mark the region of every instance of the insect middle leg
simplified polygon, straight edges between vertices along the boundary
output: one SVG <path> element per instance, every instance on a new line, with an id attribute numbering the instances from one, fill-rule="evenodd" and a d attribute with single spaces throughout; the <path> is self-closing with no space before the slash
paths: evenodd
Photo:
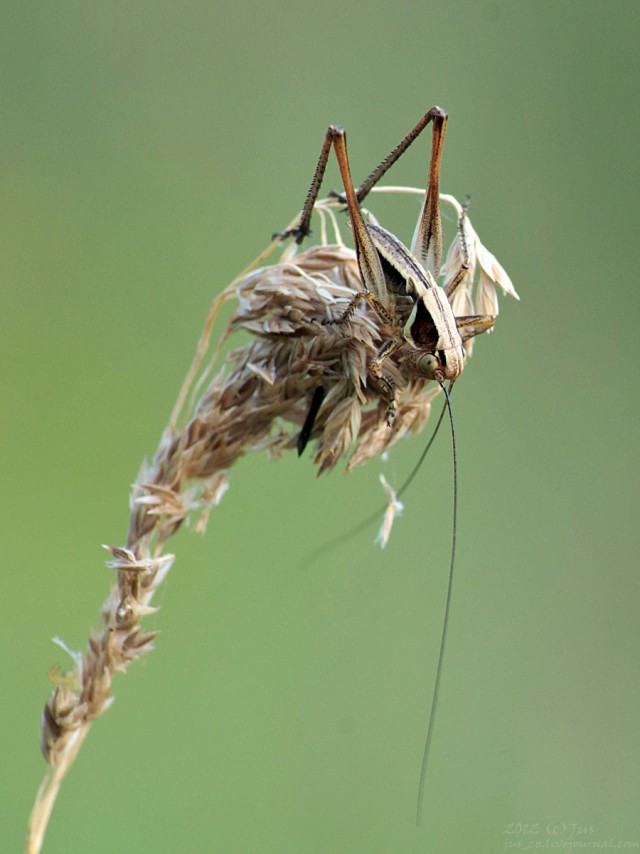
<path id="1" fill-rule="evenodd" d="M 375 296 L 366 290 L 357 292 L 347 305 L 346 309 L 339 317 L 325 320 L 323 321 L 323 325 L 336 324 L 344 324 L 352 317 L 359 304 L 364 300 L 375 311 L 385 324 L 392 326 L 399 324 L 397 319 Z"/>

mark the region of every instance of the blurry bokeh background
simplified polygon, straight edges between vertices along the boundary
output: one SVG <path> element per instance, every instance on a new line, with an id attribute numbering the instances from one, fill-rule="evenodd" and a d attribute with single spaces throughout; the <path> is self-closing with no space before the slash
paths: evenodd
<path id="1" fill-rule="evenodd" d="M 380 505 L 379 471 L 398 485 L 425 443 L 418 438 L 354 474 L 316 479 L 310 460 L 247 458 L 232 472 L 232 487 L 202 537 L 184 530 L 172 545 L 178 557 L 147 626 L 161 629 L 156 652 L 115 682 L 116 705 L 94 727 L 59 796 L 44 851 L 58 852 L 494 852 L 572 838 L 640 842 L 638 557 L 637 232 L 639 17 L 637 2 L 344 2 L 102 2 L 6 2 L 1 26 L 1 206 L 2 540 L 0 849 L 18 851 L 43 767 L 37 733 L 52 663 L 67 663 L 53 636 L 81 650 L 111 582 L 99 544 L 125 541 L 128 492 L 142 458 L 153 452 L 190 359 L 210 300 L 290 221 L 302 204 L 327 124 L 347 126 L 355 179 L 365 176 L 433 103 L 449 110 L 442 190 L 472 198 L 471 221 L 511 275 L 523 301 L 505 303 L 494 335 L 481 339 L 454 396 L 459 445 L 460 507 L 458 566 L 448 650 L 428 781 L 426 824 L 414 827 L 415 794 L 436 659 L 450 543 L 450 449 L 444 434 L 406 499 L 406 509 L 385 552 L 373 545 L 374 527 L 311 566 L 300 566 L 309 551 Z M 424 183 L 429 144 L 425 138 L 393 169 L 392 182 Z M 383 223 L 409 241 L 418 206 L 411 201 L 392 210 Z M 326 187 L 339 185 L 332 165 Z"/>

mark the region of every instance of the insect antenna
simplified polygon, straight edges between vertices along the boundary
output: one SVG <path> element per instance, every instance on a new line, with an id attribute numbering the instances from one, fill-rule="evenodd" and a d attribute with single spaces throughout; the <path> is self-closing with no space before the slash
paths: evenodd
<path id="1" fill-rule="evenodd" d="M 448 390 L 441 381 L 440 385 L 445 397 L 445 406 L 442 411 L 447 410 L 451 429 L 453 473 L 453 502 L 452 535 L 449 574 L 437 665 L 432 697 L 426 738 L 424 747 L 419 779 L 416 808 L 416 825 L 420 827 L 422 822 L 424 795 L 428 763 L 433 732 L 442 674 L 452 595 L 456 547 L 458 494 L 457 473 L 457 453 L 454 420 L 450 401 L 451 385 Z"/>
<path id="2" fill-rule="evenodd" d="M 397 499 L 402 496 L 415 478 L 425 459 L 437 435 L 439 430 L 448 406 L 451 402 L 446 398 L 431 436 L 414 467 L 397 492 Z M 448 394 L 450 399 L 452 388 L 450 387 Z"/>
<path id="3" fill-rule="evenodd" d="M 306 556 L 302 565 L 307 567 L 316 561 L 363 531 L 379 520 L 387 508 L 388 503 L 379 508 L 353 527 L 320 545 Z M 415 478 L 435 440 L 446 412 L 448 403 L 446 399 L 432 433 L 416 464 L 396 493 L 396 499 L 401 498 Z M 453 393 L 449 390 L 449 396 Z"/>

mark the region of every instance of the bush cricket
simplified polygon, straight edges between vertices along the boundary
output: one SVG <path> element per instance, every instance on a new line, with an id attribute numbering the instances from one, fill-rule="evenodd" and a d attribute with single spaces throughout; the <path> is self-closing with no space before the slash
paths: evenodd
<path id="1" fill-rule="evenodd" d="M 459 226 L 464 259 L 455 276 L 442 288 L 436 284 L 443 258 L 443 242 L 439 192 L 440 167 L 447 115 L 441 108 L 433 106 L 356 191 L 350 170 L 345 129 L 332 125 L 327 130 L 310 189 L 298 223 L 279 237 L 294 236 L 299 244 L 310 232 L 310 221 L 332 147 L 335 151 L 346 195 L 332 194 L 346 201 L 353 231 L 363 290 L 355 296 L 341 317 L 335 319 L 334 323 L 345 323 L 362 300 L 366 301 L 384 322 L 397 330 L 383 345 L 369 366 L 370 372 L 383 388 L 389 399 L 388 423 L 390 424 L 396 410 L 395 383 L 382 372 L 385 360 L 406 343 L 412 350 L 403 360 L 408 370 L 442 384 L 446 381 L 453 383 L 462 373 L 465 361 L 463 342 L 493 326 L 496 317 L 488 315 L 454 316 L 450 300 L 467 273 L 469 266 L 462 221 Z M 431 121 L 433 130 L 432 149 L 427 192 L 411 250 L 392 234 L 378 225 L 365 224 L 360 205 L 369 192 Z"/>
<path id="2" fill-rule="evenodd" d="M 450 398 L 451 387 L 463 370 L 467 354 L 464 345 L 471 338 L 494 327 L 495 316 L 487 314 L 455 316 L 451 304 L 453 296 L 469 272 L 469 257 L 464 224 L 466 209 L 462 209 L 458 223 L 462 262 L 441 288 L 436 282 L 443 264 L 443 232 L 440 208 L 440 167 L 448 114 L 439 107 L 432 107 L 359 187 L 355 189 L 349 162 L 345 129 L 332 125 L 327 129 L 311 184 L 300 217 L 292 227 L 275 235 L 283 240 L 293 236 L 299 245 L 310 232 L 310 222 L 332 148 L 336 154 L 345 194 L 330 193 L 346 204 L 353 233 L 362 290 L 354 295 L 343 314 L 324 323 L 346 324 L 363 300 L 392 331 L 368 366 L 373 381 L 388 400 L 387 424 L 390 428 L 396 411 L 396 384 L 384 371 L 385 360 L 402 348 L 407 351 L 401 362 L 406 371 L 437 382 L 443 390 L 450 419 L 453 456 L 453 527 L 451 557 L 438 660 L 418 788 L 416 822 L 421 823 L 426 773 L 442 670 L 450 607 L 455 556 L 457 500 L 457 470 L 455 433 Z M 432 127 L 432 144 L 426 194 L 410 250 L 390 232 L 376 224 L 366 222 L 360 205 L 373 187 L 430 123 Z M 324 390 L 319 386 L 313 396 L 308 414 L 298 438 L 297 448 L 300 455 L 312 434 L 314 420 L 323 402 Z"/>

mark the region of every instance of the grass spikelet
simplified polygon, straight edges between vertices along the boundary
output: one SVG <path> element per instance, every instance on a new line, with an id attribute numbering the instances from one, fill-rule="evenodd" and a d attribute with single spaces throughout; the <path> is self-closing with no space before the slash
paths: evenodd
<path id="1" fill-rule="evenodd" d="M 32 810 L 26 850 L 30 854 L 40 851 L 46 826 L 61 784 L 94 721 L 110 707 L 112 678 L 153 648 L 155 633 L 142 631 L 141 620 L 154 612 L 153 596 L 175 560 L 165 549 L 168 540 L 189 519 L 195 530 L 204 530 L 209 513 L 225 493 L 229 470 L 240 457 L 252 451 L 266 451 L 273 459 L 295 448 L 315 390 L 321 385 L 325 392 L 311 435 L 318 475 L 330 471 L 345 457 L 348 471 L 389 449 L 404 436 L 421 431 L 428 419 L 432 400 L 440 390 L 403 369 L 404 348 L 400 348 L 384 365 L 398 389 L 397 412 L 391 428 L 387 427 L 388 401 L 367 368 L 390 332 L 364 303 L 344 325 L 333 324 L 362 286 L 354 252 L 343 244 L 339 233 L 334 243 L 327 243 L 323 224 L 323 243 L 297 253 L 288 246 L 275 264 L 263 264 L 280 245 L 276 239 L 246 271 L 214 299 L 191 366 L 152 461 L 143 463 L 131 493 L 128 535 L 123 546 L 105 546 L 110 556 L 107 566 L 116 580 L 101 610 L 100 628 L 90 632 L 86 652 L 73 655 L 75 665 L 68 673 L 52 675 L 56 685 L 42 713 L 41 748 L 49 767 Z M 222 307 L 233 299 L 237 308 L 212 348 L 212 329 Z M 230 351 L 220 368 L 220 351 L 237 332 L 250 333 L 250 341 Z M 334 224 L 336 203 L 326 200 L 316 203 L 320 214 Z"/>

